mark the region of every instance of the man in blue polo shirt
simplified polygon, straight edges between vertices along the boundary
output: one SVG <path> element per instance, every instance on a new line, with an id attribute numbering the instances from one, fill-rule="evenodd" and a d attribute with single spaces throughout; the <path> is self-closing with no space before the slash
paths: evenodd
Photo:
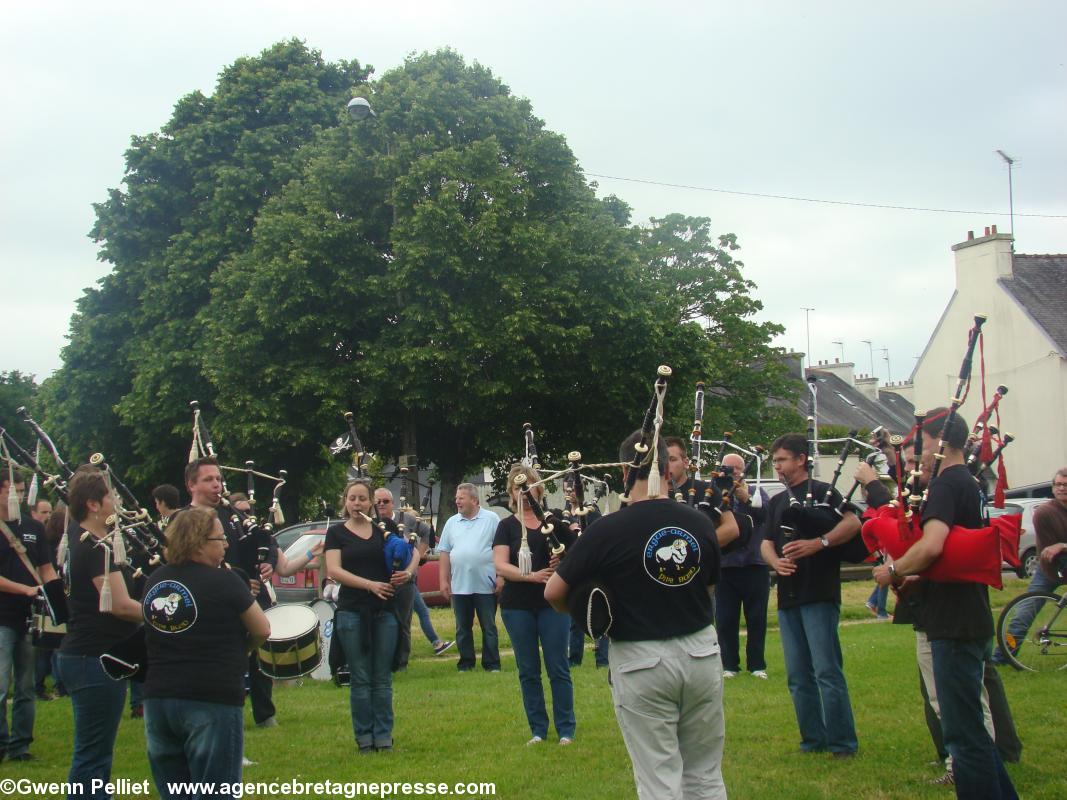
<path id="1" fill-rule="evenodd" d="M 446 600 L 451 599 L 456 621 L 456 644 L 461 656 L 457 666 L 460 671 L 471 671 L 476 665 L 473 635 L 473 620 L 476 612 L 482 632 L 482 668 L 489 672 L 499 672 L 500 664 L 496 623 L 496 596 L 503 582 L 497 577 L 493 563 L 492 545 L 499 518 L 492 512 L 481 509 L 476 487 L 468 482 L 457 486 L 455 500 L 458 513 L 446 522 L 438 546 L 441 591 Z"/>

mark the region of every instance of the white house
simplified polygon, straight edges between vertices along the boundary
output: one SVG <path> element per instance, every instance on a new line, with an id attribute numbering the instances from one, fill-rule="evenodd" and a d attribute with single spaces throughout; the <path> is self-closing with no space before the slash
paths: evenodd
<path id="1" fill-rule="evenodd" d="M 917 411 L 948 405 L 955 391 L 969 331 L 978 313 L 988 317 L 983 327 L 987 400 L 997 385 L 1005 385 L 1009 391 L 1000 404 L 1001 429 L 1017 438 L 1003 453 L 1011 487 L 1049 481 L 1056 470 L 1067 465 L 1067 255 L 1013 255 L 1011 235 L 997 233 L 995 225 L 977 239 L 970 233 L 967 240 L 954 246 L 957 286 L 912 374 L 913 402 Z M 960 412 L 971 426 L 982 407 L 980 352 L 976 347 L 970 393 Z"/>

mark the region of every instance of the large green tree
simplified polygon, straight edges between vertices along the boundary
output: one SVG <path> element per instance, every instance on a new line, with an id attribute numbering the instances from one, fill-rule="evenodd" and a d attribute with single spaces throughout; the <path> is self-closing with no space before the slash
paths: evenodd
<path id="1" fill-rule="evenodd" d="M 352 87 L 370 74 L 356 62 L 325 63 L 319 53 L 294 40 L 276 44 L 257 57 L 240 59 L 221 73 L 213 95 L 194 92 L 178 101 L 171 119 L 160 132 L 134 137 L 127 154 L 123 188 L 110 190 L 108 199 L 96 206 L 97 221 L 91 233 L 112 271 L 79 301 L 61 371 L 45 385 L 49 423 L 78 457 L 101 447 L 144 482 L 174 481 L 188 447 L 189 399 L 198 399 L 210 411 L 215 389 L 203 374 L 204 314 L 209 301 L 212 275 L 226 259 L 249 248 L 257 214 L 264 203 L 301 172 L 301 145 L 312 140 L 321 128 L 334 126 Z"/>
<path id="2" fill-rule="evenodd" d="M 304 483 L 329 474 L 325 444 L 343 430 L 342 412 L 353 410 L 367 446 L 388 456 L 417 452 L 421 463 L 437 465 L 445 499 L 465 473 L 518 453 L 523 421 L 534 423 L 542 449 L 558 464 L 569 449 L 580 449 L 587 460 L 614 460 L 615 444 L 640 421 L 659 362 L 675 368 L 669 413 L 677 428 L 691 421 L 691 387 L 698 378 L 724 389 L 716 396 L 723 416 L 755 429 L 768 419 L 764 398 L 782 391 L 769 341 L 777 328 L 750 320 L 758 309 L 729 235 L 712 240 L 709 221 L 676 216 L 633 227 L 626 203 L 614 196 L 599 201 L 563 138 L 551 130 L 489 70 L 448 50 L 412 57 L 374 82 L 356 62 L 330 65 L 298 42 L 287 42 L 224 70 L 214 95 L 184 97 L 161 133 L 134 139 L 123 189 L 98 206 L 95 235 L 114 270 L 80 301 L 62 371 L 45 385 L 50 422 L 75 451 L 107 447 L 109 458 L 147 483 L 174 479 L 188 444 L 188 399 L 202 401 L 225 460 L 288 468 L 295 497 Z M 368 99 L 377 116 L 357 123 L 343 112 L 352 90 Z"/>

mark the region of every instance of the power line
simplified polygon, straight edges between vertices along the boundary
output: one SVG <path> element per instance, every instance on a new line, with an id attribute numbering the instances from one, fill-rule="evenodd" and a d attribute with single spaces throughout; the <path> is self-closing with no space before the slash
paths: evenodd
<path id="1" fill-rule="evenodd" d="M 1008 215 L 1005 211 L 985 211 L 916 207 L 813 198 L 734 190 L 674 183 L 645 179 L 616 176 L 588 172 L 587 175 L 591 177 L 665 187 L 752 197 L 802 202 L 869 208 L 922 212 L 984 215 Z M 1026 213 L 1015 212 L 1013 216 L 1054 219 L 1067 219 L 1067 215 Z"/>

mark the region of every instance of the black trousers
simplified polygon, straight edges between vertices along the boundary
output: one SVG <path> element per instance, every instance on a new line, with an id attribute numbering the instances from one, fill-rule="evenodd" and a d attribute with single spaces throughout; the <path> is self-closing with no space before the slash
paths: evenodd
<path id="1" fill-rule="evenodd" d="M 273 680 L 260 670 L 257 656 L 254 652 L 249 658 L 248 671 L 248 676 L 251 704 L 254 722 L 259 724 L 275 715 L 276 711 L 272 698 Z"/>
<path id="2" fill-rule="evenodd" d="M 766 669 L 765 648 L 769 591 L 769 573 L 765 565 L 722 568 L 720 581 L 715 588 L 715 616 L 723 669 L 736 672 L 740 671 L 739 633 L 741 612 L 744 611 L 747 632 L 746 651 L 746 670 L 753 671 Z"/>

